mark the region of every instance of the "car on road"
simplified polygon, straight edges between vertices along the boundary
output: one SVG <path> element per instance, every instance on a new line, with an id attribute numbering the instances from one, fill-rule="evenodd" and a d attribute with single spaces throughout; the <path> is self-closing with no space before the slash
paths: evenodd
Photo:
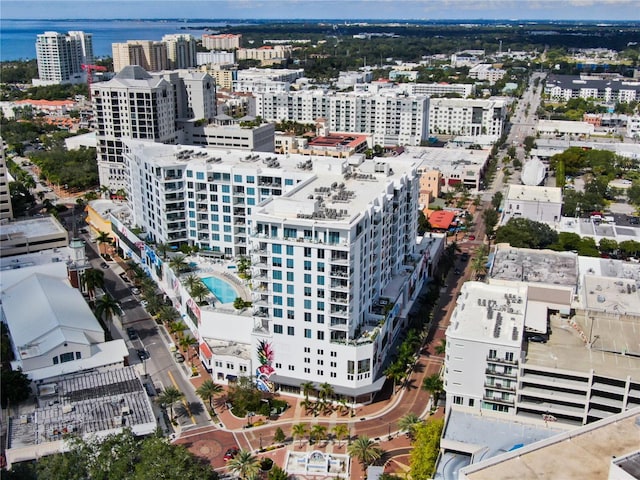
<path id="1" fill-rule="evenodd" d="M 469 254 L 467 252 L 463 252 L 461 255 L 461 260 L 465 262 L 469 260 Z"/>
<path id="2" fill-rule="evenodd" d="M 142 361 L 146 360 L 150 358 L 149 352 L 143 349 L 138 349 L 137 352 L 137 354 L 140 360 Z"/>
<path id="3" fill-rule="evenodd" d="M 139 295 L 140 293 L 140 289 L 136 287 L 132 287 L 131 290 L 131 292 L 135 295 Z"/>
<path id="4" fill-rule="evenodd" d="M 102 262 L 100 265 L 101 268 L 104 269 L 108 269 L 109 267 L 109 266 L 106 262 Z"/>
<path id="5" fill-rule="evenodd" d="M 234 458 L 239 452 L 239 448 L 237 447 L 231 447 L 233 448 L 228 448 L 223 457 L 224 461 L 228 461 Z"/>
<path id="6" fill-rule="evenodd" d="M 143 308 L 146 308 L 148 306 L 148 302 L 145 300 L 141 300 L 140 303 Z"/>
<path id="7" fill-rule="evenodd" d="M 176 362 L 181 363 L 185 361 L 185 359 L 184 355 L 180 352 L 174 352 L 174 358 Z"/>
<path id="8" fill-rule="evenodd" d="M 476 239 L 475 235 L 469 235 L 468 238 L 468 240 L 473 241 Z"/>
<path id="9" fill-rule="evenodd" d="M 130 340 L 134 340 L 139 338 L 137 331 L 132 327 L 128 327 L 126 330 L 127 335 Z"/>

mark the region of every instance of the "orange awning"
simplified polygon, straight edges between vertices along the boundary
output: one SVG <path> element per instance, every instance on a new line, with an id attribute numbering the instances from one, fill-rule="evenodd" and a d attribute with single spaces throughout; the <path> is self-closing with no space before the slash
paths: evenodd
<path id="1" fill-rule="evenodd" d="M 212 352 L 210 348 L 207 343 L 203 342 L 202 341 L 199 345 L 200 352 L 205 358 L 210 359 L 212 358 Z"/>

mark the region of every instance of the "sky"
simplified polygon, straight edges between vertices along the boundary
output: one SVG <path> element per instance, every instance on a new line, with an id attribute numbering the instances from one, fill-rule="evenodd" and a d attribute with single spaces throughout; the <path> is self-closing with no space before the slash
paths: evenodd
<path id="1" fill-rule="evenodd" d="M 1 0 L 0 5 L 0 16 L 5 19 L 130 19 L 153 18 L 250 19 L 334 19 L 338 20 L 371 19 L 490 19 L 581 20 L 640 20 L 640 0 L 312 0 L 142 0 L 132 1 L 110 0 Z"/>

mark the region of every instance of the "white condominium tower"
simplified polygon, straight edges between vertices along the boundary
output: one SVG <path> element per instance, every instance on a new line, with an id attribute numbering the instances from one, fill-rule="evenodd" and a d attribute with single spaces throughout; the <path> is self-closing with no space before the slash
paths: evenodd
<path id="1" fill-rule="evenodd" d="M 37 35 L 36 50 L 39 78 L 34 80 L 34 85 L 48 85 L 70 83 L 81 83 L 86 80 L 86 76 L 82 69 L 82 64 L 92 64 L 94 60 L 93 54 L 92 35 L 79 31 L 71 31 L 66 34 L 55 32 L 47 32 Z"/>
<path id="2" fill-rule="evenodd" d="M 148 239 L 172 244 L 187 243 L 230 256 L 246 255 L 251 261 L 252 316 L 233 315 L 233 323 L 251 322 L 251 336 L 246 341 L 254 353 L 267 344 L 272 355 L 269 366 L 262 365 L 259 353 L 251 362 L 261 368 L 261 379 L 275 388 L 297 390 L 302 382 L 331 383 L 336 393 L 364 403 L 384 385 L 384 364 L 407 325 L 407 313 L 425 279 L 427 260 L 416 253 L 416 237 L 419 185 L 413 160 L 364 160 L 362 154 L 345 159 L 309 157 L 164 145 L 127 139 L 128 196 L 133 212 L 132 222 L 143 228 Z M 199 327 L 209 331 L 197 333 L 221 341 L 229 340 L 227 329 L 212 330 L 208 322 L 223 321 L 223 314 L 214 312 L 210 318 L 204 313 Z"/>
<path id="3" fill-rule="evenodd" d="M 173 69 L 184 69 L 198 66 L 197 65 L 197 41 L 192 35 L 186 34 L 174 34 L 170 35 L 166 35 L 162 37 L 162 42 L 165 43 L 167 51 L 167 56 L 169 63 L 169 67 Z"/>
<path id="4" fill-rule="evenodd" d="M 375 144 L 384 146 L 407 145 L 418 145 L 428 137 L 429 103 L 428 97 L 420 95 L 409 95 L 393 90 L 373 93 L 364 91 L 344 93 L 329 92 L 324 90 L 311 90 L 299 92 L 273 92 L 255 93 L 255 113 L 268 121 L 288 120 L 311 124 L 321 117 L 327 119 L 330 131 L 339 132 L 371 133 Z"/>

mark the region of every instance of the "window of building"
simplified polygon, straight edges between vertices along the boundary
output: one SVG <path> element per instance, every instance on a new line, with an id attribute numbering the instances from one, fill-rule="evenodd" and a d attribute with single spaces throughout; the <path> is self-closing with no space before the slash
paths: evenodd
<path id="1" fill-rule="evenodd" d="M 325 319 L 323 314 L 318 314 L 317 317 L 317 323 L 320 324 L 324 324 Z"/>
<path id="2" fill-rule="evenodd" d="M 493 349 L 490 349 L 489 352 L 489 358 L 493 359 L 497 358 L 497 350 Z"/>
<path id="3" fill-rule="evenodd" d="M 60 354 L 60 363 L 64 363 L 66 362 L 73 361 L 74 359 L 74 353 L 72 352 L 66 352 L 68 353 L 64 353 Z"/>
<path id="4" fill-rule="evenodd" d="M 312 267 L 312 262 L 310 261 L 304 261 L 304 270 L 306 271 L 310 271 Z"/>
<path id="5" fill-rule="evenodd" d="M 304 287 L 304 296 L 309 297 L 311 297 L 312 293 L 312 289 L 309 287 Z"/>
<path id="6" fill-rule="evenodd" d="M 311 322 L 311 313 L 309 312 L 305 312 L 304 315 L 304 321 L 307 322 Z"/>
<path id="7" fill-rule="evenodd" d="M 304 334 L 305 338 L 312 338 L 312 330 L 310 329 L 304 329 Z"/>
<path id="8" fill-rule="evenodd" d="M 306 284 L 310 284 L 312 282 L 312 278 L 311 274 L 304 274 L 304 283 Z"/>
<path id="9" fill-rule="evenodd" d="M 292 326 L 288 326 L 287 329 L 287 334 L 290 336 L 294 336 L 295 334 L 295 328 Z"/>
<path id="10" fill-rule="evenodd" d="M 322 331 L 318 331 L 317 334 L 317 339 L 320 340 L 324 340 L 324 332 Z"/>
<path id="11" fill-rule="evenodd" d="M 294 280 L 294 273 L 292 272 L 288 272 L 287 271 L 286 276 L 288 282 L 293 282 Z"/>
<path id="12" fill-rule="evenodd" d="M 453 399 L 453 403 L 457 405 L 462 405 L 463 403 L 463 397 L 459 396 L 454 396 Z"/>
<path id="13" fill-rule="evenodd" d="M 283 325 L 279 324 L 274 324 L 274 333 L 277 334 L 282 334 L 283 332 Z"/>

